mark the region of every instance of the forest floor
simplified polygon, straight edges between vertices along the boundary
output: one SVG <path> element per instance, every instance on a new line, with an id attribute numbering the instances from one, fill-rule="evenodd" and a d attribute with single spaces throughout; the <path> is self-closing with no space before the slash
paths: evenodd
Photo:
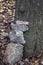
<path id="1" fill-rule="evenodd" d="M 1 14 L 0 14 L 0 29 L 1 29 L 1 25 L 2 25 L 2 31 L 3 31 L 3 24 L 7 22 L 9 23 L 10 21 L 14 21 L 14 16 L 15 16 L 15 10 L 12 9 L 13 8 L 15 9 L 15 7 L 13 7 L 14 3 L 13 4 L 10 2 L 9 4 L 8 2 L 3 2 L 3 4 L 1 3 L 2 5 L 0 7 L 1 10 L 0 10 Z M 37 52 L 36 55 L 33 56 L 31 56 L 27 58 L 28 57 L 24 58 L 16 63 L 15 65 L 43 65 L 43 51 L 41 51 L 41 53 L 37 55 Z M 1 51 L 1 49 L 0 49 L 0 55 L 1 55 L 0 57 L 0 65 L 10 65 L 10 64 L 5 64 L 5 63 L 3 63 L 3 60 L 1 60 L 1 59 L 3 59 L 3 58 L 1 58 L 1 56 L 3 57 L 3 55 L 6 55 L 4 53 L 5 52 L 5 48 Z M 5 43 L 6 41 L 9 38 L 5 39 L 2 42 L 3 36 L 0 35 L 0 46 L 1 46 L 1 43 Z M 9 33 L 10 30 L 8 27 L 7 31 L 5 31 Z M 2 12 L 5 14 L 3 15 Z M 11 10 L 9 10 L 9 7 Z M 3 54 L 2 56 L 1 53 Z M 14 14 L 13 11 L 14 11 Z M 13 15 L 12 15 L 13 12 Z M 4 52 L 3 51 L 4 50 Z M 3 6 L 4 5 L 4 6 Z M 3 9 L 4 9 L 4 10 Z M 6 12 L 7 12 L 7 13 Z M 7 17 L 6 16 L 7 16 Z M 1 37 L 2 37 L 2 38 Z M 4 46 L 3 46 L 4 47 Z M 1 47 L 0 47 L 1 48 Z M 4 56 L 5 57 L 5 56 Z"/>

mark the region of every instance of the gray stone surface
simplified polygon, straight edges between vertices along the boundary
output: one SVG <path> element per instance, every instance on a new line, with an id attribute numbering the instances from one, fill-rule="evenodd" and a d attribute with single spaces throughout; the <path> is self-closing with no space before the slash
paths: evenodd
<path id="1" fill-rule="evenodd" d="M 28 55 L 31 55 L 37 52 L 38 54 L 42 49 L 43 51 L 43 0 L 17 0 L 16 7 L 16 19 L 22 20 L 25 21 L 29 21 L 29 28 L 28 32 L 24 33 L 24 36 L 27 42 L 26 41 L 25 51 L 28 57 Z"/>
<path id="2" fill-rule="evenodd" d="M 11 26 L 12 30 L 16 30 L 24 32 L 28 30 L 28 26 L 24 25 L 19 25 L 11 23 Z"/>
<path id="3" fill-rule="evenodd" d="M 23 37 L 23 32 L 22 31 L 12 30 L 9 35 L 10 39 L 10 41 L 18 44 L 18 43 L 23 44 L 25 44 L 24 35 Z"/>

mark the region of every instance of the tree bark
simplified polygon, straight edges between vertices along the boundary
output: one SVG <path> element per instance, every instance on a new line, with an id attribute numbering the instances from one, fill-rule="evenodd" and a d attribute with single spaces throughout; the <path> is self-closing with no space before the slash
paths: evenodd
<path id="1" fill-rule="evenodd" d="M 28 55 L 30 55 L 34 54 L 36 50 L 37 54 L 38 53 L 42 50 L 43 50 L 43 0 L 17 0 L 16 5 L 16 19 L 17 19 L 21 20 L 26 21 L 24 20 L 29 21 L 29 30 L 28 31 L 24 33 L 24 35 L 26 42 L 25 51 L 28 57 Z M 36 41 L 36 39 L 37 39 L 37 40 Z"/>

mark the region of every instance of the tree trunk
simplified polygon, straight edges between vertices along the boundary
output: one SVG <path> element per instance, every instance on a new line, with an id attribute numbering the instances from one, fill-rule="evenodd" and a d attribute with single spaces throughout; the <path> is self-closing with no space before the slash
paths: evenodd
<path id="1" fill-rule="evenodd" d="M 29 30 L 28 31 L 24 33 L 25 41 L 26 39 L 26 44 L 25 48 L 26 56 L 34 54 L 35 52 L 39 53 L 42 49 L 43 51 L 43 0 L 17 0 L 16 3 L 16 19 L 22 20 L 26 21 L 24 20 L 29 21 Z"/>

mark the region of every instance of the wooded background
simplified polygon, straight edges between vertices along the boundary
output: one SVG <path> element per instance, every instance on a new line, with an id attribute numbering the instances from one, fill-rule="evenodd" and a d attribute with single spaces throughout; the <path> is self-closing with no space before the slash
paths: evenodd
<path id="1" fill-rule="evenodd" d="M 43 0 L 16 0 L 16 19 L 23 20 L 24 21 L 28 21 L 29 23 L 29 30 L 28 31 L 24 33 L 25 41 L 26 39 L 25 52 L 26 54 L 24 55 L 28 56 L 31 55 L 35 53 L 39 53 L 42 49 L 43 51 Z"/>

